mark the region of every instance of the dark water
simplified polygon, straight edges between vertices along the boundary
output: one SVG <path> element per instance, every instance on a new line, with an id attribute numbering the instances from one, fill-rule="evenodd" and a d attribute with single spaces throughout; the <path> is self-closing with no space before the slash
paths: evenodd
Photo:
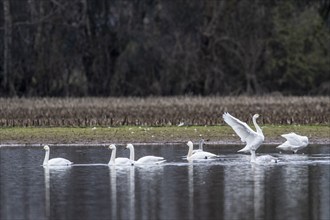
<path id="1" fill-rule="evenodd" d="M 111 152 L 105 147 L 51 147 L 51 157 L 63 157 L 80 164 L 92 163 L 100 165 L 82 166 L 77 166 L 61 169 L 45 169 L 41 166 L 44 156 L 44 152 L 41 147 L 0 147 L 0 220 L 8 220 L 29 219 L 33 220 L 44 219 L 95 219 L 99 220 L 108 219 L 174 219 L 226 219 L 230 220 L 239 219 L 330 219 L 330 145 L 310 145 L 297 155 L 287 154 L 279 154 L 274 146 L 262 146 L 258 151 L 259 155 L 269 154 L 279 158 L 280 162 L 276 164 L 251 165 L 248 155 L 235 153 L 241 146 L 205 146 L 205 150 L 221 155 L 220 159 L 204 162 L 188 163 L 181 157 L 187 153 L 187 146 L 183 145 L 151 146 L 136 146 L 136 158 L 146 155 L 162 155 L 169 161 L 161 166 L 122 167 L 115 168 L 102 165 L 108 162 Z M 128 156 L 128 151 L 123 150 L 123 146 L 117 146 L 117 156 Z"/>

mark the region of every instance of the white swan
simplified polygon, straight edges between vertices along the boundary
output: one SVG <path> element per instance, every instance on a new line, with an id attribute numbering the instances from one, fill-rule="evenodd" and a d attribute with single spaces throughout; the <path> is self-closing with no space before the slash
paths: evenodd
<path id="1" fill-rule="evenodd" d="M 193 154 L 197 152 L 202 152 L 203 150 L 204 139 L 201 139 L 199 142 L 199 149 L 195 150 L 192 151 L 192 155 Z"/>
<path id="2" fill-rule="evenodd" d="M 203 151 L 199 151 L 197 150 L 193 155 L 193 143 L 190 141 L 188 141 L 187 144 L 189 148 L 187 156 L 187 160 L 193 160 L 206 159 L 210 159 L 218 157 L 217 155 L 209 152 Z"/>
<path id="3" fill-rule="evenodd" d="M 110 159 L 108 165 L 126 165 L 124 166 L 132 165 L 132 161 L 128 158 L 120 157 L 116 158 L 116 146 L 113 144 L 112 143 L 109 147 L 112 151 Z"/>
<path id="4" fill-rule="evenodd" d="M 46 145 L 45 144 L 44 149 L 46 153 L 45 152 L 45 157 L 43 162 L 43 166 L 69 166 L 74 163 L 66 159 L 62 158 L 54 158 L 49 160 L 50 149 L 48 145 Z"/>
<path id="5" fill-rule="evenodd" d="M 256 132 L 251 129 L 247 124 L 232 116 L 228 113 L 223 113 L 223 118 L 226 123 L 231 126 L 236 133 L 241 139 L 242 142 L 246 142 L 246 146 L 237 152 L 250 152 L 251 154 L 251 161 L 255 161 L 255 151 L 257 150 L 264 140 L 264 136 L 262 131 L 261 129 L 256 122 L 256 119 L 260 116 L 256 113 L 253 117 L 253 123 L 256 129 Z"/>
<path id="6" fill-rule="evenodd" d="M 292 133 L 280 135 L 283 137 L 287 140 L 287 141 L 280 145 L 275 148 L 277 148 L 281 150 L 288 151 L 293 151 L 293 153 L 295 153 L 299 150 L 303 149 L 303 148 L 307 147 L 308 143 L 309 143 L 308 138 L 307 136 L 303 136 L 295 134 L 296 133 L 290 132 Z"/>
<path id="7" fill-rule="evenodd" d="M 166 161 L 163 157 L 151 156 L 146 156 L 142 157 L 136 161 L 135 160 L 134 146 L 131 144 L 127 144 L 126 149 L 127 147 L 130 151 L 130 159 L 132 163 L 132 165 L 135 164 L 158 164 L 162 163 Z"/>

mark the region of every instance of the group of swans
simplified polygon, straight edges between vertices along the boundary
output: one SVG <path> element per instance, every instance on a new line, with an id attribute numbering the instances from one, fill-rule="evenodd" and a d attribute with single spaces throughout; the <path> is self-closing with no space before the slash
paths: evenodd
<path id="1" fill-rule="evenodd" d="M 116 146 L 112 143 L 109 147 L 112 151 L 110 159 L 108 163 L 109 166 L 113 165 L 126 166 L 144 164 L 158 164 L 162 163 L 166 161 L 163 157 L 153 156 L 145 156 L 135 161 L 134 148 L 135 147 L 131 144 L 127 144 L 126 148 L 130 150 L 130 156 L 129 158 L 119 157 L 116 158 Z M 44 146 L 45 154 L 44 160 L 43 162 L 43 166 L 70 166 L 74 163 L 64 158 L 54 158 L 49 160 L 50 147 L 47 145 Z"/>
<path id="2" fill-rule="evenodd" d="M 266 161 L 273 162 L 277 162 L 277 159 L 273 157 L 268 155 L 256 157 L 255 153 L 256 151 L 264 141 L 264 136 L 262 131 L 256 121 L 259 116 L 258 114 L 253 115 L 252 120 L 255 127 L 257 131 L 253 131 L 245 122 L 243 122 L 226 112 L 223 114 L 223 118 L 226 123 L 233 128 L 236 133 L 241 139 L 241 141 L 246 143 L 246 146 L 237 152 L 250 152 L 251 156 L 251 162 Z M 305 148 L 308 144 L 308 137 L 295 134 L 296 133 L 290 132 L 292 133 L 280 135 L 288 140 L 276 148 L 287 151 L 293 151 L 295 154 L 299 150 Z"/>
<path id="3" fill-rule="evenodd" d="M 129 158 L 121 157 L 116 157 L 116 153 L 117 149 L 114 143 L 109 146 L 109 150 L 112 150 L 110 158 L 108 165 L 111 166 L 115 165 L 120 166 L 140 165 L 143 164 L 158 164 L 162 163 L 166 161 L 163 157 L 155 156 L 150 156 L 152 155 L 142 157 L 135 161 L 135 157 L 134 146 L 131 144 L 127 144 L 126 148 L 130 150 L 130 154 Z M 201 140 L 200 145 L 198 150 L 193 150 L 193 143 L 189 140 L 187 144 L 189 148 L 188 153 L 186 157 L 188 161 L 194 160 L 205 159 L 210 159 L 218 157 L 218 156 L 212 153 L 203 150 L 203 144 L 204 140 Z M 48 144 L 44 147 L 45 153 L 46 151 L 43 166 L 69 166 L 74 163 L 64 158 L 54 158 L 49 160 L 49 156 L 50 150 Z"/>
<path id="4" fill-rule="evenodd" d="M 226 112 L 223 114 L 223 118 L 226 123 L 233 128 L 236 133 L 241 139 L 241 141 L 246 143 L 246 146 L 237 152 L 246 152 L 251 154 L 251 162 L 277 162 L 277 158 L 267 155 L 256 157 L 256 151 L 264 141 L 264 136 L 262 131 L 256 121 L 259 115 L 255 114 L 252 118 L 253 123 L 257 131 L 253 131 L 245 122 L 243 122 Z M 156 164 L 162 163 L 166 161 L 163 157 L 153 156 L 145 156 L 135 161 L 134 148 L 133 144 L 127 144 L 126 148 L 130 150 L 130 157 L 126 158 L 120 157 L 116 158 L 116 146 L 112 143 L 109 147 L 112 151 L 108 165 L 123 165 Z M 281 135 L 288 140 L 276 148 L 287 151 L 292 151 L 295 153 L 299 150 L 305 148 L 308 144 L 308 137 L 298 135 L 292 132 L 292 133 Z M 195 160 L 212 159 L 217 158 L 217 155 L 203 150 L 203 146 L 204 140 L 202 139 L 199 144 L 199 150 L 193 150 L 193 144 L 190 140 L 186 143 L 189 148 L 186 158 L 189 161 Z M 45 153 L 45 157 L 43 162 L 43 166 L 69 166 L 73 164 L 71 161 L 63 158 L 54 158 L 49 160 L 49 152 L 50 150 L 48 145 L 44 146 Z"/>

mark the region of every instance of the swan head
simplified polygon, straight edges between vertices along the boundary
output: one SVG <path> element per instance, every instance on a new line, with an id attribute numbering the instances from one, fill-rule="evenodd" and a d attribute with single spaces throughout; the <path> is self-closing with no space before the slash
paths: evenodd
<path id="1" fill-rule="evenodd" d="M 133 145 L 131 144 L 127 144 L 126 148 L 129 149 L 133 149 Z"/>
<path id="2" fill-rule="evenodd" d="M 109 149 L 114 150 L 112 149 L 116 149 L 116 146 L 114 144 L 110 144 L 112 145 L 109 145 Z"/>
<path id="3" fill-rule="evenodd" d="M 193 147 L 193 143 L 190 141 L 188 141 L 187 144 L 188 147 Z"/>
<path id="4" fill-rule="evenodd" d="M 44 148 L 44 150 L 48 151 L 50 149 L 48 145 L 46 145 L 42 148 Z"/>
<path id="5" fill-rule="evenodd" d="M 261 115 L 257 114 L 256 114 L 252 117 L 256 119 Z"/>

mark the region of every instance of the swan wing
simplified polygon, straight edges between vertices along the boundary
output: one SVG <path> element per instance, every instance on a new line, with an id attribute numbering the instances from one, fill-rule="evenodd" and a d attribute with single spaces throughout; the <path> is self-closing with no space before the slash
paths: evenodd
<path id="1" fill-rule="evenodd" d="M 207 159 L 213 158 L 216 158 L 217 156 L 218 155 L 208 152 L 204 151 L 200 151 L 193 154 L 193 155 L 186 159 L 191 160 Z"/>
<path id="2" fill-rule="evenodd" d="M 202 154 L 203 154 L 209 158 L 213 157 L 217 157 L 217 155 L 209 152 L 203 151 Z"/>
<path id="3" fill-rule="evenodd" d="M 115 165 L 123 165 L 128 166 L 132 165 L 132 162 L 129 158 L 119 157 L 115 159 Z"/>
<path id="4" fill-rule="evenodd" d="M 230 113 L 224 113 L 223 116 L 224 121 L 230 126 L 231 126 L 236 133 L 241 139 L 242 143 L 243 142 L 249 143 L 253 141 L 257 135 L 257 133 L 250 128 L 245 122 L 243 122 L 229 114 Z"/>
<path id="5" fill-rule="evenodd" d="M 287 139 L 288 144 L 295 146 L 299 146 L 303 144 L 303 141 L 304 137 L 296 134 L 292 132 L 288 134 L 284 134 L 280 136 L 285 137 L 283 138 Z"/>
<path id="6" fill-rule="evenodd" d="M 189 157 L 187 157 L 187 160 L 194 160 L 207 159 L 205 156 L 206 155 L 203 155 L 198 152 Z"/>
<path id="7" fill-rule="evenodd" d="M 203 152 L 203 150 L 199 149 L 195 149 L 197 150 L 193 150 L 192 153 L 193 154 L 197 153 L 198 152 Z"/>
<path id="8" fill-rule="evenodd" d="M 50 166 L 68 166 L 74 163 L 72 163 L 72 162 L 66 159 L 62 158 L 54 158 L 49 160 L 47 165 Z"/>
<path id="9" fill-rule="evenodd" d="M 158 163 L 163 162 L 165 161 L 163 157 L 151 156 L 145 156 L 139 159 L 134 163 L 139 164 L 154 164 Z"/>
<path id="10" fill-rule="evenodd" d="M 293 150 L 293 146 L 291 145 L 290 144 L 287 140 L 286 142 L 285 142 L 278 146 L 276 148 L 287 151 L 292 150 Z"/>

